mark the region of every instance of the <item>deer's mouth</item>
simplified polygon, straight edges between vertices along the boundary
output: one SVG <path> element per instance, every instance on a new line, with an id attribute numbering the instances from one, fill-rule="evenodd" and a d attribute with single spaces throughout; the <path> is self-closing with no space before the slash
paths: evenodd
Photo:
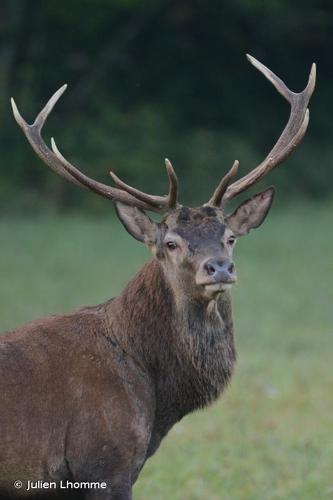
<path id="1" fill-rule="evenodd" d="M 236 278 L 234 278 L 234 279 L 226 281 L 221 282 L 223 281 L 213 283 L 209 283 L 203 284 L 204 290 L 210 293 L 214 293 L 223 292 L 230 289 L 235 282 L 236 282 Z"/>

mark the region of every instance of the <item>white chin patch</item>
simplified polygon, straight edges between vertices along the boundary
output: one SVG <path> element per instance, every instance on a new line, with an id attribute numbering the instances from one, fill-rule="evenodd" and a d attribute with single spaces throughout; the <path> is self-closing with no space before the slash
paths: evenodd
<path id="1" fill-rule="evenodd" d="M 209 294 L 222 293 L 227 290 L 229 290 L 232 286 L 232 284 L 230 283 L 217 283 L 215 284 L 211 284 L 205 285 L 205 291 Z"/>

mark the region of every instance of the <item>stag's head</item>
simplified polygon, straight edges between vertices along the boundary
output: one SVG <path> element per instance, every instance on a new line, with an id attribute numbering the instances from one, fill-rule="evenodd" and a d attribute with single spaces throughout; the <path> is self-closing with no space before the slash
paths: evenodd
<path id="1" fill-rule="evenodd" d="M 227 290 L 235 283 L 237 278 L 235 266 L 233 259 L 233 251 L 237 237 L 247 233 L 253 228 L 258 227 L 264 219 L 272 202 L 274 194 L 274 189 L 270 188 L 262 193 L 258 194 L 244 203 L 230 215 L 225 215 L 224 211 L 219 205 L 207 204 L 197 208 L 192 208 L 177 206 L 166 213 L 160 222 L 152 221 L 142 210 L 116 201 L 116 210 L 120 219 L 130 234 L 147 245 L 161 264 L 168 280 L 174 289 L 192 296 L 209 299 Z"/>
<path id="2" fill-rule="evenodd" d="M 127 230 L 133 237 L 147 245 L 161 264 L 168 280 L 173 288 L 197 298 L 210 299 L 230 288 L 237 278 L 233 255 L 233 250 L 237 238 L 260 226 L 269 211 L 274 195 L 274 188 L 269 188 L 245 201 L 233 213 L 228 213 L 226 208 L 228 201 L 258 182 L 262 177 L 288 157 L 304 136 L 308 125 L 309 115 L 308 104 L 315 85 L 315 65 L 312 66 L 307 86 L 301 93 L 294 93 L 270 70 L 252 57 L 248 56 L 249 61 L 266 76 L 280 93 L 290 104 L 290 116 L 287 124 L 278 140 L 266 158 L 255 168 L 239 180 L 232 182 L 238 170 L 238 161 L 235 161 L 231 169 L 222 179 L 208 202 L 197 208 L 186 208 L 177 202 L 178 186 L 177 177 L 169 160 L 165 160 L 169 183 L 169 192 L 167 196 L 149 195 L 126 184 L 110 171 L 116 187 L 106 185 L 89 178 L 65 159 L 56 146 L 55 141 L 51 139 L 52 150 L 46 145 L 41 136 L 41 131 L 47 117 L 66 88 L 65 84 L 51 98 L 32 125 L 27 124 L 20 114 L 13 100 L 12 104 L 15 118 L 38 156 L 53 170 L 73 183 L 86 188 L 113 201 L 119 218 Z M 147 215 L 147 211 L 158 212 L 163 216 L 159 222 L 154 221 Z"/>

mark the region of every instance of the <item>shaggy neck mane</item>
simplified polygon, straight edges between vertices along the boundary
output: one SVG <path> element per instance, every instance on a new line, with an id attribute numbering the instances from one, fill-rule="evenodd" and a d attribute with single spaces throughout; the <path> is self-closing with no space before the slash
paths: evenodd
<path id="1" fill-rule="evenodd" d="M 161 433 L 165 434 L 172 425 L 186 414 L 200 407 L 204 407 L 217 398 L 230 379 L 236 355 L 234 346 L 230 299 L 229 294 L 224 294 L 216 301 L 206 302 L 192 301 L 186 295 L 176 298 L 159 262 L 154 258 L 144 266 L 129 283 L 120 296 L 109 303 L 110 330 L 125 351 L 135 359 L 140 367 L 144 369 L 154 383 L 156 396 L 156 413 Z"/>

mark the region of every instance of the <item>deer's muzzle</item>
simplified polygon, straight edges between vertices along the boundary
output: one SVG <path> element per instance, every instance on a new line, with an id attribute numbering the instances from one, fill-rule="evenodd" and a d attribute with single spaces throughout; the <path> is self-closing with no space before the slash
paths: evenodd
<path id="1" fill-rule="evenodd" d="M 222 259 L 210 258 L 202 262 L 196 276 L 196 283 L 203 286 L 220 285 L 231 285 L 236 282 L 237 278 L 235 267 L 233 262 L 229 259 Z"/>

